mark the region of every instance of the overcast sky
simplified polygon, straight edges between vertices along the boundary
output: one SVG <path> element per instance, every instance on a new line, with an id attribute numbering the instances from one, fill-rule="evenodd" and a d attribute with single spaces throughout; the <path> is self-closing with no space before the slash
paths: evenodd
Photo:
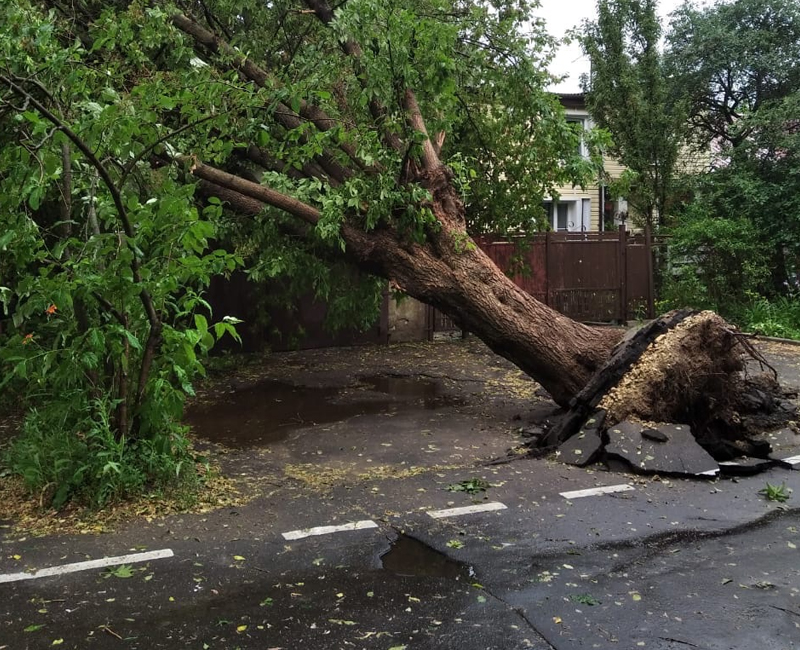
<path id="1" fill-rule="evenodd" d="M 562 36 L 569 30 L 578 25 L 585 19 L 596 19 L 596 0 L 540 0 L 541 6 L 536 13 L 546 20 L 548 31 L 555 36 Z M 574 43 L 568 46 L 561 47 L 551 67 L 551 71 L 555 74 L 569 74 L 569 79 L 551 89 L 558 92 L 580 92 L 579 78 L 582 73 L 588 73 L 589 67 L 588 59 L 583 56 L 578 44 Z M 663 21 L 666 16 L 681 4 L 681 0 L 659 0 L 659 13 Z"/>

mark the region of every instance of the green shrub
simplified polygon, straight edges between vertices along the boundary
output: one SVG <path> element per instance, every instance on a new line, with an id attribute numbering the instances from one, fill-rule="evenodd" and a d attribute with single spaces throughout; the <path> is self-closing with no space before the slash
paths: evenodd
<path id="1" fill-rule="evenodd" d="M 31 410 L 25 419 L 22 434 L 12 442 L 5 455 L 5 463 L 10 471 L 21 476 L 27 488 L 39 496 L 41 501 L 58 509 L 72 498 L 94 507 L 100 507 L 153 488 L 161 488 L 181 484 L 188 485 L 196 480 L 195 463 L 185 435 L 185 428 L 177 425 L 149 438 L 130 441 L 116 433 L 108 415 L 112 405 L 99 400 L 89 404 L 81 391 L 75 391 L 45 406 Z"/>
<path id="2" fill-rule="evenodd" d="M 748 304 L 742 307 L 732 319 L 745 331 L 770 336 L 783 338 L 800 339 L 800 299 L 792 296 L 782 296 L 770 301 L 762 297 L 756 297 Z"/>
<path id="3" fill-rule="evenodd" d="M 662 285 L 660 306 L 665 309 L 688 307 L 700 309 L 712 309 L 727 317 L 731 317 L 753 302 L 753 296 L 760 296 L 765 292 L 769 278 L 767 246 L 761 241 L 759 232 L 749 220 L 737 217 L 725 218 L 712 215 L 702 203 L 697 202 L 686 206 L 671 228 L 667 251 L 667 268 Z"/>

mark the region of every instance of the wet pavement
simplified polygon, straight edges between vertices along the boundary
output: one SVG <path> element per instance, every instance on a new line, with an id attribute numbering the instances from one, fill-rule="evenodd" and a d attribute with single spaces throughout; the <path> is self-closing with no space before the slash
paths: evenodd
<path id="1" fill-rule="evenodd" d="M 275 369 L 236 385 L 233 395 L 253 402 L 230 408 L 237 418 L 253 418 L 253 429 L 283 430 L 278 437 L 251 437 L 217 457 L 225 468 L 258 494 L 248 503 L 207 513 L 133 521 L 108 535 L 31 537 L 0 527 L 0 649 L 77 648 L 439 649 L 468 650 L 535 648 L 780 649 L 800 648 L 800 470 L 775 467 L 760 475 L 696 480 L 641 476 L 530 459 L 493 467 L 482 464 L 520 441 L 531 412 L 548 410 L 547 403 L 530 404 L 535 387 L 474 346 L 409 348 L 403 368 L 395 357 L 355 350 L 339 365 L 326 353 L 282 357 Z M 2 575 L 114 556 L 167 550 L 174 555 L 42 578 L 3 583 Z M 793 491 L 785 504 L 769 501 L 759 493 L 767 482 Z M 374 376 L 404 379 L 409 391 L 383 392 Z M 327 416 L 319 390 L 340 414 Z M 207 435 L 225 439 L 222 419 Z M 479 487 L 472 493 L 452 488 L 464 484 Z M 292 422 L 299 403 L 306 418 Z M 209 426 L 210 410 L 196 421 Z M 229 399 L 226 386 L 212 395 Z M 309 536 L 287 539 L 289 530 Z M 339 532 L 310 530 L 324 525 Z M 587 490 L 590 496 L 562 496 Z M 596 488 L 619 487 L 610 494 Z"/>
<path id="2" fill-rule="evenodd" d="M 425 378 L 385 375 L 373 375 L 359 379 L 356 388 L 365 388 L 357 400 L 347 399 L 348 390 L 339 387 L 299 385 L 268 379 L 243 388 L 230 390 L 224 398 L 195 407 L 188 412 L 186 420 L 198 438 L 236 448 L 266 445 L 283 440 L 295 430 L 338 422 L 345 422 L 353 416 L 383 413 L 395 414 L 398 410 L 419 408 L 432 410 L 459 403 L 457 398 L 446 395 L 440 383 Z"/>

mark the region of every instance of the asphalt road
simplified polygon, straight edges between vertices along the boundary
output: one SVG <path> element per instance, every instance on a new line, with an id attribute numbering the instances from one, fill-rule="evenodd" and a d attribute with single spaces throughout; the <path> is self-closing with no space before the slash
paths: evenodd
<path id="1" fill-rule="evenodd" d="M 0 569 L 7 575 L 25 568 L 59 566 L 95 558 L 170 549 L 174 557 L 0 584 L 0 648 L 162 648 L 440 648 L 467 649 L 556 648 L 800 648 L 800 510 L 767 502 L 756 493 L 767 479 L 800 492 L 800 471 L 785 470 L 740 480 L 632 482 L 629 476 L 567 468 L 540 461 L 523 461 L 476 474 L 495 484 L 483 498 L 444 491 L 441 487 L 466 475 L 461 471 L 378 485 L 379 491 L 341 488 L 321 499 L 308 494 L 282 504 L 261 498 L 241 509 L 173 518 L 98 537 L 3 539 Z M 378 526 L 287 541 L 281 534 L 304 528 L 371 520 Z M 504 503 L 506 509 L 435 519 L 426 513 L 429 509 L 487 503 Z M 380 559 L 400 533 L 423 542 L 387 570 Z M 627 482 L 634 490 L 566 500 L 558 492 Z"/>
<path id="2" fill-rule="evenodd" d="M 300 428 L 268 450 L 244 449 L 226 455 L 229 470 L 247 471 L 254 485 L 270 485 L 248 504 L 207 513 L 128 522 L 114 533 L 100 535 L 29 537 L 0 527 L 0 650 L 44 648 L 341 649 L 428 649 L 479 650 L 606 648 L 781 650 L 800 647 L 800 465 L 743 478 L 691 479 L 640 477 L 593 468 L 579 469 L 548 460 L 522 460 L 496 467 L 475 464 L 510 445 L 520 424 L 513 414 L 530 398 L 474 405 L 476 391 L 488 392 L 492 384 L 486 379 L 483 389 L 470 383 L 469 407 L 453 401 L 367 413 L 326 425 L 325 436 L 308 441 L 313 428 Z M 299 462 L 332 479 L 319 485 L 282 475 Z M 785 505 L 769 501 L 758 493 L 768 481 L 793 491 Z M 478 494 L 450 491 L 447 487 L 472 479 L 483 479 L 492 486 Z M 362 521 L 358 529 L 306 536 L 314 527 L 344 525 Z M 565 497 L 561 493 L 619 485 L 612 493 Z M 479 510 L 435 518 L 430 512 L 471 506 Z M 430 373 L 423 351 L 412 372 Z M 508 383 L 493 367 L 491 380 L 504 390 Z M 56 575 L 33 577 L 31 572 L 52 567 Z M 394 470 L 357 475 L 375 465 Z M 73 566 L 94 559 L 110 566 Z"/>

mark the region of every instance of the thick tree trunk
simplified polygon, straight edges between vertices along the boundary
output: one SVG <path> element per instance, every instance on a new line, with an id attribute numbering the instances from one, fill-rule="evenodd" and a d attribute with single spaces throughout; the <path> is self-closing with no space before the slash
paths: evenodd
<path id="1" fill-rule="evenodd" d="M 428 233 L 427 241 L 422 244 L 406 241 L 390 228 L 369 233 L 346 227 L 342 230 L 348 245 L 347 254 L 368 270 L 393 280 L 409 295 L 435 307 L 455 320 L 486 343 L 490 349 L 511 361 L 540 383 L 560 405 L 566 405 L 608 358 L 611 350 L 621 337 L 620 331 L 588 327 L 556 312 L 514 284 L 466 234 L 463 206 L 451 184 L 449 170 L 442 166 L 421 180 L 433 196 L 432 207 L 441 227 Z"/>
<path id="2" fill-rule="evenodd" d="M 608 358 L 613 347 L 621 337 L 620 331 L 587 327 L 551 309 L 514 284 L 466 234 L 464 207 L 451 182 L 451 173 L 447 167 L 440 165 L 416 179 L 432 194 L 429 207 L 438 219 L 436 227 L 429 228 L 424 243 L 415 242 L 392 226 L 382 225 L 369 233 L 347 221 L 342 225 L 341 234 L 346 244 L 344 257 L 362 269 L 395 282 L 409 295 L 435 307 L 456 320 L 486 343 L 493 351 L 509 360 L 539 382 L 560 405 L 567 405 Z M 253 214 L 253 199 L 282 208 L 313 227 L 321 216 L 316 209 L 267 188 L 202 164 L 193 163 L 191 171 L 205 182 L 201 191 L 225 190 L 224 197 L 242 213 Z"/>

